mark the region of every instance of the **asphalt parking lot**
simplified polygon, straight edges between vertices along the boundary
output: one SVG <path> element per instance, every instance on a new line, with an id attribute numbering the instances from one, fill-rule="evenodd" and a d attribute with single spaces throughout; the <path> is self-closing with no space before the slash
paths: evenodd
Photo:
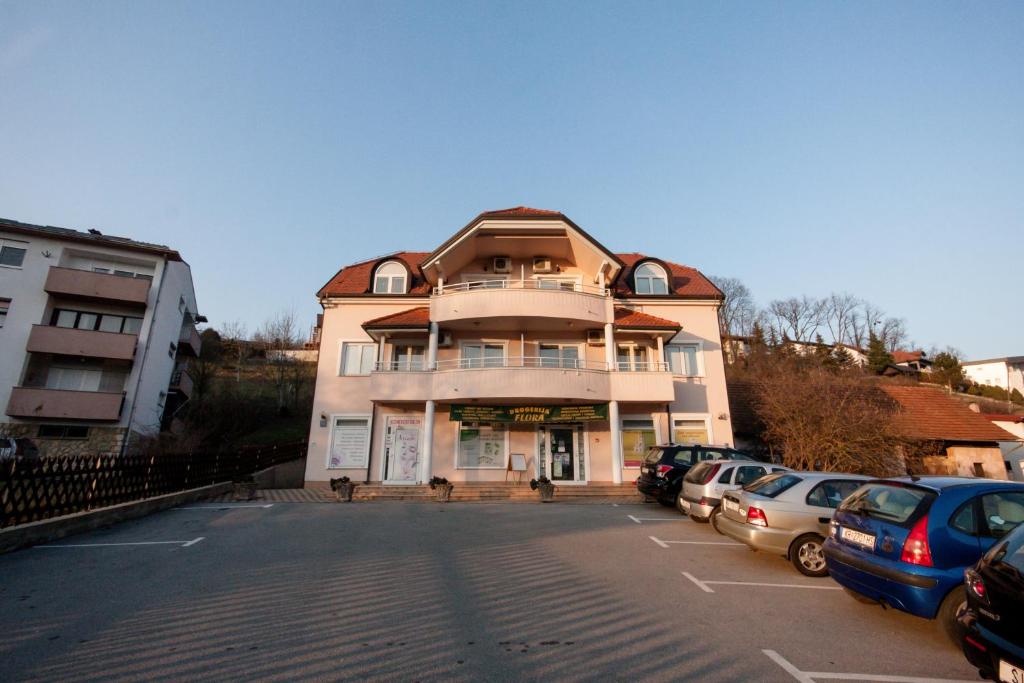
<path id="1" fill-rule="evenodd" d="M 659 505 L 422 504 L 412 503 L 321 504 L 198 504 L 0 557 L 0 680 L 122 681 L 139 680 L 624 680 L 779 681 L 854 680 L 923 683 L 927 679 L 978 681 L 977 674 L 931 623 L 897 612 L 854 602 L 830 580 L 804 578 L 782 558 L 757 554 Z"/>

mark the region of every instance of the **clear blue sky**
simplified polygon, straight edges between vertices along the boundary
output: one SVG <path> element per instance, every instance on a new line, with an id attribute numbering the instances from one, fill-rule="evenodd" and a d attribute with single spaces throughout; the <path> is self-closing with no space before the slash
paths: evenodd
<path id="1" fill-rule="evenodd" d="M 479 211 L 522 204 L 562 210 L 613 250 L 645 252 L 746 281 L 760 302 L 789 295 L 850 291 L 907 320 L 911 335 L 920 345 L 954 345 L 973 358 L 1024 353 L 1024 317 L 1021 313 L 1024 213 L 1024 2 L 669 3 L 217 2 L 29 2 L 0 2 L 0 216 L 165 242 L 180 250 L 193 269 L 201 309 L 215 325 L 238 318 L 253 328 L 272 311 L 293 306 L 308 322 L 318 310 L 313 293 L 343 264 L 398 249 L 430 250 Z"/>

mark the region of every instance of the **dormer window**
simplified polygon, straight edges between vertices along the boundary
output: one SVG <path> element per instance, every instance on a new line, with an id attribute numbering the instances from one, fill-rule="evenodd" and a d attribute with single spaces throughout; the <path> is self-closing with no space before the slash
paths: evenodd
<path id="1" fill-rule="evenodd" d="M 406 289 L 407 271 L 404 265 L 396 261 L 388 261 L 378 267 L 376 271 L 374 282 L 374 293 L 381 294 L 402 294 L 406 293 Z"/>
<path id="2" fill-rule="evenodd" d="M 652 262 L 648 262 L 639 266 L 634 272 L 635 294 L 668 294 L 667 276 L 665 270 L 658 264 Z"/>

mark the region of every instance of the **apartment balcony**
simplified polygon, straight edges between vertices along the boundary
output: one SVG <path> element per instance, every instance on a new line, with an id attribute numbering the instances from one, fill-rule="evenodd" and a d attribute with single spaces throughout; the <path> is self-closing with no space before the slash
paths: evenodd
<path id="1" fill-rule="evenodd" d="M 546 318 L 555 321 L 572 321 L 599 327 L 613 320 L 611 300 L 602 288 L 568 282 L 559 283 L 558 288 L 533 280 L 490 281 L 462 283 L 436 288 L 430 302 L 430 320 L 453 327 L 452 323 L 467 322 L 498 318 L 541 319 Z"/>
<path id="2" fill-rule="evenodd" d="M 194 325 L 190 324 L 182 328 L 179 338 L 177 350 L 180 355 L 195 357 L 199 357 L 202 345 L 201 338 Z"/>
<path id="3" fill-rule="evenodd" d="M 605 363 L 594 362 L 512 357 L 503 359 L 479 360 L 458 359 L 439 362 L 436 371 L 427 371 L 397 367 L 392 364 L 380 364 L 370 377 L 370 399 L 374 401 L 420 401 L 431 400 L 457 402 L 471 400 L 508 401 L 513 400 L 603 402 L 611 400 L 638 402 L 671 402 L 674 398 L 673 377 L 662 364 L 647 366 L 642 370 L 609 372 Z"/>
<path id="4" fill-rule="evenodd" d="M 134 357 L 138 339 L 137 335 L 39 325 L 34 325 L 30 333 L 27 348 L 28 352 L 132 361 Z"/>
<path id="5" fill-rule="evenodd" d="M 186 369 L 176 369 L 172 374 L 170 382 L 170 389 L 178 392 L 182 394 L 187 398 L 192 396 L 194 389 L 194 381 Z"/>
<path id="6" fill-rule="evenodd" d="M 44 287 L 45 291 L 53 295 L 84 300 L 108 302 L 138 306 L 146 306 L 151 282 L 147 279 L 127 277 L 104 273 L 55 266 L 50 268 Z"/>
<path id="7" fill-rule="evenodd" d="M 11 417 L 103 421 L 117 421 L 120 417 L 125 393 L 57 390 L 53 389 L 22 387 L 14 387 L 5 413 Z"/>

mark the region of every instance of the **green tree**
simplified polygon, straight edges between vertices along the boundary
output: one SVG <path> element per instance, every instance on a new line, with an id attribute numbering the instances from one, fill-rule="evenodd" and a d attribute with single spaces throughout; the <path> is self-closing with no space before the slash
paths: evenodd
<path id="1" fill-rule="evenodd" d="M 880 374 L 885 370 L 887 366 L 893 363 L 893 357 L 886 348 L 884 340 L 878 337 L 871 331 L 869 339 L 867 359 L 867 366 L 869 370 L 875 374 Z"/>
<path id="2" fill-rule="evenodd" d="M 931 375 L 931 381 L 946 386 L 950 391 L 954 391 L 965 383 L 965 379 L 962 367 L 959 360 L 954 354 L 945 351 L 937 354 L 933 360 Z"/>

